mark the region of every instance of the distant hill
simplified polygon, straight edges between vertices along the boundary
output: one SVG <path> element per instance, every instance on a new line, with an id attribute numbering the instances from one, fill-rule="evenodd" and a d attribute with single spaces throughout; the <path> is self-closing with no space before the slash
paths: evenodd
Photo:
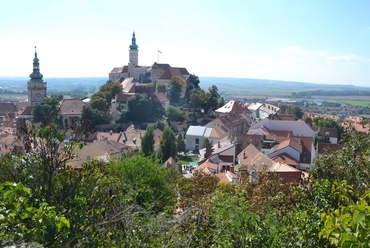
<path id="1" fill-rule="evenodd" d="M 291 93 L 312 90 L 345 91 L 364 90 L 369 91 L 370 87 L 365 87 L 350 85 L 340 85 L 318 84 L 299 82 L 294 82 L 274 80 L 259 79 L 239 78 L 205 77 L 200 77 L 200 87 L 206 90 L 212 85 L 216 85 L 222 96 L 232 99 L 256 97 L 272 97 L 291 96 Z M 107 77 L 93 77 L 71 78 L 48 78 L 44 78 L 48 85 L 48 94 L 54 94 L 57 92 L 80 91 L 91 93 L 95 92 L 99 87 L 105 83 L 108 79 Z M 1 88 L 14 90 L 21 93 L 26 93 L 27 89 L 27 81 L 30 79 L 26 77 L 0 77 L 0 86 Z"/>
<path id="2" fill-rule="evenodd" d="M 370 87 L 366 87 L 350 85 L 341 85 L 319 84 L 300 82 L 294 82 L 274 80 L 259 79 L 237 78 L 204 77 L 200 77 L 200 87 L 206 90 L 212 85 L 216 85 L 220 93 L 227 98 L 260 97 L 287 96 L 291 96 L 291 93 L 295 92 L 321 90 L 334 91 L 346 91 L 363 90 L 370 91 Z"/>

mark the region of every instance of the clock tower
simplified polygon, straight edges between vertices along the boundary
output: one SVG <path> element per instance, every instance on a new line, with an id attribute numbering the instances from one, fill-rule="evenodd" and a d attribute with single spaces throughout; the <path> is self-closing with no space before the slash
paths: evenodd
<path id="1" fill-rule="evenodd" d="M 135 77 L 134 73 L 136 65 L 137 67 L 138 65 L 138 46 L 136 43 L 135 31 L 134 33 L 133 31 L 132 38 L 132 44 L 128 47 L 130 48 L 129 53 L 128 74 L 129 73 L 128 77 Z"/>
<path id="2" fill-rule="evenodd" d="M 38 60 L 37 55 L 36 46 L 35 48 L 35 56 L 33 60 L 33 71 L 30 75 L 31 79 L 27 82 L 28 96 L 28 101 L 30 106 L 32 106 L 39 105 L 44 97 L 46 97 L 46 92 L 47 88 L 46 86 L 46 82 L 43 81 L 43 76 L 40 72 L 39 65 L 39 58 Z"/>

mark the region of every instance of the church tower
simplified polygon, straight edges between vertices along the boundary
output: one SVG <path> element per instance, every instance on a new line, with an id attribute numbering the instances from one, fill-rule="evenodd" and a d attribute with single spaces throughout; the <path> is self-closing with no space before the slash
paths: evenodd
<path id="1" fill-rule="evenodd" d="M 129 61 L 128 65 L 129 77 L 134 77 L 134 70 L 137 65 L 138 67 L 138 46 L 136 43 L 135 31 L 134 33 L 133 31 L 132 40 L 132 44 L 128 47 L 130 48 L 129 53 Z"/>
<path id="2" fill-rule="evenodd" d="M 40 72 L 39 65 L 39 58 L 38 60 L 37 55 L 36 46 L 35 48 L 35 56 L 33 60 L 33 71 L 30 75 L 31 79 L 27 82 L 28 96 L 28 101 L 30 106 L 32 106 L 39 105 L 44 97 L 46 97 L 46 92 L 47 88 L 46 86 L 46 82 L 43 81 L 43 76 Z"/>

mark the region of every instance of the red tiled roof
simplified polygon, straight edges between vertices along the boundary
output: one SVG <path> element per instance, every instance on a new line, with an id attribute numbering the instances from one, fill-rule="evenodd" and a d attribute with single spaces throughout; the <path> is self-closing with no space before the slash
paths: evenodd
<path id="1" fill-rule="evenodd" d="M 123 103 L 123 102 L 127 102 L 129 98 L 130 98 L 136 94 L 134 93 L 119 93 L 121 94 L 117 94 L 116 97 L 116 102 Z"/>
<path id="2" fill-rule="evenodd" d="M 21 115 L 32 115 L 32 107 L 31 106 L 27 106 L 20 114 Z"/>
<path id="3" fill-rule="evenodd" d="M 284 163 L 288 165 L 292 166 L 296 168 L 299 166 L 299 161 L 298 161 L 292 157 L 288 154 L 287 153 L 283 153 L 279 155 L 272 158 L 273 162 Z"/>
<path id="4" fill-rule="evenodd" d="M 152 96 L 152 100 L 155 102 L 162 103 L 169 101 L 169 100 L 165 95 L 164 93 L 160 92 L 156 93 L 155 92 Z"/>
<path id="5" fill-rule="evenodd" d="M 79 99 L 64 99 L 60 101 L 60 106 L 61 114 L 77 115 L 81 115 L 82 114 L 82 110 L 86 103 Z"/>
<path id="6" fill-rule="evenodd" d="M 163 74 L 158 78 L 161 79 L 170 79 L 168 80 L 172 79 L 173 76 L 181 76 L 179 77 L 183 78 L 182 74 L 179 69 L 175 68 L 174 68 L 168 67 L 170 68 L 167 68 Z"/>
<path id="7" fill-rule="evenodd" d="M 186 68 L 180 67 L 171 67 L 174 69 L 178 69 L 182 75 L 189 75 L 190 74 Z"/>
<path id="8" fill-rule="evenodd" d="M 318 142 L 316 146 L 317 146 L 317 153 L 320 154 L 327 154 L 336 151 L 341 150 L 343 146 L 341 145 L 343 144 L 335 144 L 320 142 Z"/>
<path id="9" fill-rule="evenodd" d="M 162 64 L 154 62 L 153 64 L 149 69 L 149 70 L 156 69 L 160 69 L 158 68 L 165 70 L 169 67 L 172 67 L 168 64 Z"/>

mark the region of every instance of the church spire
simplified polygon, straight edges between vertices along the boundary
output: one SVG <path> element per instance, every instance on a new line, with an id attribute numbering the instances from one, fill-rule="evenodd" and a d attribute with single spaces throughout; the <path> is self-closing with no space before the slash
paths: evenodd
<path id="1" fill-rule="evenodd" d="M 30 75 L 31 80 L 29 81 L 34 82 L 43 82 L 42 77 L 43 79 L 43 75 L 40 73 L 39 64 L 39 59 L 37 58 L 37 54 L 36 45 L 35 47 L 35 56 L 33 60 L 33 71 Z"/>
<path id="2" fill-rule="evenodd" d="M 137 50 L 138 48 L 138 44 L 137 46 L 136 41 L 135 32 L 133 32 L 132 39 L 132 44 L 129 46 L 130 50 Z"/>

